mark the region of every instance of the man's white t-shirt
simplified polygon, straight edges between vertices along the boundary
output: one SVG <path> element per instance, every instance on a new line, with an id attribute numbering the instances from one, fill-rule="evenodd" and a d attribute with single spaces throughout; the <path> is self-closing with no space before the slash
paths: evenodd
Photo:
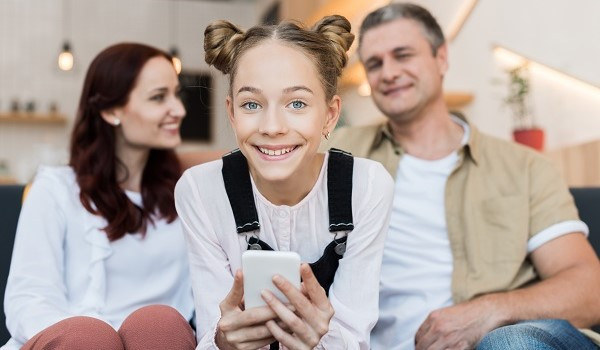
<path id="1" fill-rule="evenodd" d="M 414 337 L 418 329 L 431 311 L 453 304 L 451 286 L 453 267 L 453 259 L 447 232 L 445 212 L 445 191 L 446 181 L 459 162 L 459 152 L 455 151 L 443 158 L 436 160 L 423 160 L 407 154 L 403 155 L 399 164 L 395 184 L 395 193 L 388 235 L 385 242 L 381 273 L 379 306 L 380 310 L 379 319 L 371 335 L 371 349 L 376 350 L 414 350 Z M 528 251 L 530 252 L 552 239 L 567 233 L 581 231 L 587 233 L 587 227 L 582 221 L 568 221 L 551 226 L 538 234 L 528 242 Z M 470 132 L 469 125 L 462 120 L 453 116 L 452 120 L 464 128 L 463 145 L 467 143 Z"/>

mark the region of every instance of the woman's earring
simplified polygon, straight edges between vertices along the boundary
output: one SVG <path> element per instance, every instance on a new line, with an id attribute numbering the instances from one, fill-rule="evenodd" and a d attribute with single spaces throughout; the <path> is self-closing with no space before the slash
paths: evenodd
<path id="1" fill-rule="evenodd" d="M 112 124 L 115 126 L 119 126 L 121 122 L 120 119 L 116 118 L 112 121 Z"/>
<path id="2" fill-rule="evenodd" d="M 328 140 L 329 140 L 331 134 L 328 130 L 326 134 L 324 134 L 325 139 Z"/>

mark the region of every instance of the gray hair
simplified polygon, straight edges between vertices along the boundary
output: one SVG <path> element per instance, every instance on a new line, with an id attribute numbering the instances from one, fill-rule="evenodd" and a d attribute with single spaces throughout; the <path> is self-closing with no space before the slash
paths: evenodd
<path id="1" fill-rule="evenodd" d="M 362 41 L 365 33 L 369 30 L 377 26 L 398 19 L 410 19 L 419 23 L 424 28 L 424 33 L 430 44 L 434 57 L 437 53 L 438 48 L 445 43 L 444 35 L 437 21 L 428 10 L 418 5 L 410 3 L 391 3 L 368 14 L 361 25 L 359 33 L 359 49 L 362 45 Z"/>

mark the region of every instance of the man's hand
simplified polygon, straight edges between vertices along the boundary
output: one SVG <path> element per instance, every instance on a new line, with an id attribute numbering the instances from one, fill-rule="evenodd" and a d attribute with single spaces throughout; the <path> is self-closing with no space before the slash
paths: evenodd
<path id="1" fill-rule="evenodd" d="M 494 302 L 494 295 L 489 295 L 456 305 L 436 310 L 430 313 L 418 330 L 415 337 L 415 346 L 416 350 L 426 350 L 446 349 L 457 350 L 474 349 L 481 339 L 489 332 L 502 325 L 504 317 L 501 313 L 502 309 L 498 304 Z"/>

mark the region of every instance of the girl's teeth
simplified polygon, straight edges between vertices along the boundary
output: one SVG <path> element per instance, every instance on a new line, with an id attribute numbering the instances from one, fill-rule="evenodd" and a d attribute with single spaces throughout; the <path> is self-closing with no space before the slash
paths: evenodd
<path id="1" fill-rule="evenodd" d="M 285 154 L 291 152 L 292 148 L 281 149 L 273 150 L 259 147 L 259 150 L 263 153 L 272 156 L 277 156 Z"/>

